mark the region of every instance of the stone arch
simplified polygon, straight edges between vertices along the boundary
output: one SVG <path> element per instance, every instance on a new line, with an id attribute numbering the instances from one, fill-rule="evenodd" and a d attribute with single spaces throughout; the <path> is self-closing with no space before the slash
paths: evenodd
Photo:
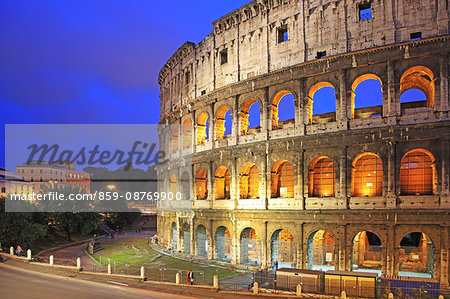
<path id="1" fill-rule="evenodd" d="M 190 148 L 192 143 L 192 124 L 190 119 L 186 119 L 183 124 L 182 129 L 182 146 L 183 150 Z"/>
<path id="2" fill-rule="evenodd" d="M 195 183 L 196 187 L 195 186 L 196 194 L 196 199 L 207 199 L 208 194 L 207 181 L 207 171 L 202 168 L 201 168 L 197 170 L 195 179 Z"/>
<path id="3" fill-rule="evenodd" d="M 371 152 L 367 152 L 358 155 L 352 162 L 352 179 L 351 184 L 352 192 L 352 196 L 357 197 L 364 197 L 380 196 L 382 195 L 383 179 L 383 164 L 381 158 L 377 155 Z"/>
<path id="4" fill-rule="evenodd" d="M 214 183 L 215 199 L 229 199 L 230 197 L 230 187 L 231 181 L 230 172 L 226 166 L 219 166 L 215 172 Z"/>
<path id="5" fill-rule="evenodd" d="M 251 106 L 252 108 L 254 104 L 258 104 L 261 109 L 261 102 L 256 98 L 249 98 L 242 104 L 240 112 L 240 131 L 241 135 L 246 135 L 255 133 L 259 130 L 260 132 L 261 128 L 261 114 L 259 111 L 258 116 L 258 120 L 259 124 L 254 130 L 250 130 L 249 126 L 250 124 L 250 118 L 256 117 L 250 114 L 250 112 Z"/>
<path id="6" fill-rule="evenodd" d="M 197 226 L 196 233 L 196 256 L 204 258 L 208 258 L 208 237 L 206 227 L 201 224 Z"/>
<path id="7" fill-rule="evenodd" d="M 435 246 L 433 240 L 426 234 L 420 231 L 415 231 L 404 235 L 399 244 L 399 275 L 403 276 L 424 277 L 434 278 L 434 266 L 435 262 L 434 251 Z"/>
<path id="8" fill-rule="evenodd" d="M 240 172 L 239 177 L 239 183 L 240 197 L 241 199 L 256 198 L 260 198 L 259 191 L 259 173 L 258 166 L 252 162 L 248 162 L 243 165 Z"/>
<path id="9" fill-rule="evenodd" d="M 271 111 L 272 111 L 271 115 L 272 119 L 272 128 L 273 130 L 280 129 L 287 124 L 295 124 L 295 113 L 294 114 L 294 119 L 288 119 L 282 122 L 279 122 L 279 106 L 280 102 L 284 97 L 288 95 L 292 95 L 293 99 L 294 102 L 297 97 L 296 97 L 294 92 L 286 89 L 287 90 L 283 90 L 279 91 L 273 96 L 271 106 L 272 107 Z M 294 105 L 294 109 L 293 111 L 295 112 L 295 103 Z"/>
<path id="10" fill-rule="evenodd" d="M 432 71 L 428 68 L 424 66 L 413 66 L 405 71 L 402 75 L 400 79 L 400 95 L 402 106 L 402 112 L 405 107 L 433 107 L 434 105 L 435 90 L 434 75 Z M 426 98 L 426 102 L 418 102 L 414 105 L 408 104 L 402 98 L 403 93 L 412 89 L 417 89 L 421 91 L 425 94 Z"/>
<path id="11" fill-rule="evenodd" d="M 335 190 L 335 166 L 333 160 L 326 156 L 319 156 L 312 161 L 309 166 L 308 187 L 309 185 L 309 196 L 314 197 L 330 197 L 334 196 Z"/>
<path id="12" fill-rule="evenodd" d="M 216 230 L 215 235 L 215 259 L 219 261 L 221 261 L 230 262 L 231 258 L 231 236 L 230 232 L 227 227 L 223 226 L 219 226 Z"/>
<path id="13" fill-rule="evenodd" d="M 272 234 L 271 239 L 271 255 L 270 257 L 271 265 L 276 267 L 276 269 L 281 268 L 295 268 L 295 257 L 296 251 L 294 239 L 293 235 L 289 231 L 285 229 L 278 229 Z"/>
<path id="14" fill-rule="evenodd" d="M 219 140 L 224 139 L 232 135 L 230 134 L 232 133 L 226 135 L 226 122 L 225 117 L 228 112 L 232 113 L 232 109 L 228 106 L 227 105 L 223 105 L 217 110 L 216 115 L 216 121 L 215 125 L 216 133 L 216 139 Z"/>
<path id="15" fill-rule="evenodd" d="M 360 76 L 354 80 L 351 89 L 351 114 L 353 119 L 363 118 L 367 118 L 375 116 L 382 116 L 383 90 L 383 83 L 381 79 L 376 75 L 371 73 L 367 73 Z M 378 81 L 380 85 L 381 93 L 379 101 L 380 105 L 366 105 L 362 107 L 357 107 L 356 101 L 357 101 L 359 95 L 357 90 L 359 85 L 367 80 L 374 80 Z M 355 111 L 355 106 L 356 108 L 356 114 Z"/>
<path id="16" fill-rule="evenodd" d="M 274 198 L 280 197 L 289 198 L 293 198 L 294 196 L 295 178 L 293 165 L 288 160 L 284 159 L 280 159 L 273 164 L 271 171 L 271 197 Z"/>
<path id="17" fill-rule="evenodd" d="M 352 246 L 351 269 L 352 271 L 375 272 L 381 275 L 383 266 L 382 259 L 382 242 L 380 237 L 375 233 L 371 231 L 359 231 L 354 237 L 352 241 Z"/>
<path id="18" fill-rule="evenodd" d="M 334 98 L 334 106 L 332 112 L 322 113 L 316 113 L 314 107 L 318 103 L 314 104 L 314 97 L 317 91 L 321 89 L 326 87 L 333 88 L 336 93 L 336 89 L 330 82 L 324 81 L 316 83 L 310 87 L 308 94 L 308 124 L 324 123 L 336 121 L 336 95 Z"/>
<path id="19" fill-rule="evenodd" d="M 209 124 L 209 116 L 207 112 L 203 112 L 198 116 L 197 121 L 196 131 L 197 141 L 197 145 L 204 144 L 209 138 L 209 134 L 208 130 Z"/>
<path id="20" fill-rule="evenodd" d="M 319 270 L 323 271 L 330 270 L 336 270 L 337 260 L 335 249 L 336 241 L 333 235 L 327 231 L 323 230 L 316 230 L 309 235 L 307 242 L 307 268 L 311 270 Z"/>
<path id="21" fill-rule="evenodd" d="M 171 239 L 172 247 L 173 251 L 177 252 L 177 241 L 178 237 L 177 230 L 177 226 L 175 222 L 172 222 L 171 229 Z"/>
<path id="22" fill-rule="evenodd" d="M 434 165 L 435 159 L 432 153 L 424 149 L 414 149 L 407 152 L 401 159 L 400 172 L 400 195 L 428 195 L 436 193 L 436 184 L 437 176 L 435 164 Z"/>
<path id="23" fill-rule="evenodd" d="M 258 266 L 261 256 L 261 250 L 260 246 L 259 237 L 255 229 L 251 227 L 247 227 L 242 230 L 240 237 L 240 258 L 241 256 L 240 264 L 248 266 Z"/>

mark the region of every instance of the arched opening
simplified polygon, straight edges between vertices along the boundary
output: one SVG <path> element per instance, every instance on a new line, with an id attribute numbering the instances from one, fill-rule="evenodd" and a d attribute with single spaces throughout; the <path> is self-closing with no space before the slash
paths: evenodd
<path id="1" fill-rule="evenodd" d="M 253 266 L 258 266 L 260 258 L 260 251 L 259 238 L 255 230 L 255 229 L 248 227 L 243 230 L 240 236 L 241 262 L 242 265 Z"/>
<path id="2" fill-rule="evenodd" d="M 230 262 L 231 258 L 231 236 L 229 231 L 226 227 L 222 226 L 221 226 L 216 230 L 215 237 L 215 243 L 216 249 L 215 247 L 216 259 L 219 261 Z"/>
<path id="3" fill-rule="evenodd" d="M 295 184 L 294 169 L 293 165 L 287 160 L 278 160 L 273 166 L 271 172 L 271 198 L 294 198 L 294 186 Z"/>
<path id="4" fill-rule="evenodd" d="M 281 129 L 289 125 L 295 125 L 295 105 L 294 100 L 295 100 L 294 96 L 291 92 L 286 90 L 282 90 L 275 95 L 272 101 L 272 130 Z"/>
<path id="5" fill-rule="evenodd" d="M 307 250 L 307 263 L 308 269 L 313 270 L 327 271 L 328 270 L 335 270 L 336 263 L 335 250 L 335 241 L 333 237 L 330 233 L 323 230 L 319 230 L 311 234 L 308 239 Z"/>
<path id="6" fill-rule="evenodd" d="M 399 275 L 402 276 L 422 277 L 433 278 L 434 276 L 434 246 L 432 240 L 426 234 L 419 232 L 413 232 L 406 235 L 400 242 L 399 255 Z"/>
<path id="7" fill-rule="evenodd" d="M 200 224 L 197 228 L 196 233 L 196 255 L 199 257 L 207 258 L 208 254 L 208 239 L 206 230 L 205 226 L 201 225 Z"/>
<path id="8" fill-rule="evenodd" d="M 287 230 L 283 229 L 279 229 L 272 234 L 271 241 L 271 264 L 275 269 L 284 268 L 295 268 L 295 254 L 296 252 L 295 247 L 294 238 L 291 233 Z"/>
<path id="9" fill-rule="evenodd" d="M 192 181 L 189 173 L 187 172 L 183 172 L 181 178 L 181 193 L 184 200 L 190 200 L 191 198 L 191 184 L 190 182 Z M 176 194 L 173 194 L 174 198 L 176 198 Z"/>
<path id="10" fill-rule="evenodd" d="M 215 187 L 215 199 L 229 199 L 230 197 L 230 173 L 227 167 L 223 166 L 220 166 L 216 171 L 214 179 Z"/>
<path id="11" fill-rule="evenodd" d="M 404 72 L 400 80 L 400 100 L 402 113 L 411 108 L 428 107 L 434 107 L 434 95 L 435 91 L 434 76 L 433 72 L 429 68 L 422 66 L 414 66 Z"/>
<path id="12" fill-rule="evenodd" d="M 352 196 L 357 197 L 365 197 L 380 196 L 382 195 L 383 173 L 382 161 L 376 154 L 370 153 L 364 153 L 357 156 L 354 160 L 352 164 Z"/>
<path id="13" fill-rule="evenodd" d="M 172 174 L 170 180 L 170 191 L 174 196 L 175 197 L 177 190 L 177 178 L 175 174 Z"/>
<path id="14" fill-rule="evenodd" d="M 257 165 L 254 163 L 247 163 L 241 168 L 240 175 L 239 186 L 240 194 L 240 198 L 242 199 L 255 198 L 259 198 L 259 171 Z"/>
<path id="15" fill-rule="evenodd" d="M 198 170 L 196 174 L 196 197 L 198 200 L 202 200 L 207 198 L 208 193 L 207 186 L 207 172 L 203 169 L 202 168 Z"/>
<path id="16" fill-rule="evenodd" d="M 401 161 L 400 178 L 400 195 L 432 195 L 435 191 L 436 172 L 434 162 L 435 160 L 433 155 L 425 149 L 414 149 L 405 154 Z"/>
<path id="17" fill-rule="evenodd" d="M 352 118 L 356 119 L 363 118 L 377 117 L 382 115 L 383 95 L 382 83 L 381 79 L 377 76 L 373 74 L 364 74 L 355 80 L 352 85 L 352 97 L 351 101 L 352 105 Z"/>
<path id="18" fill-rule="evenodd" d="M 375 234 L 369 231 L 361 231 L 353 238 L 352 259 L 351 271 L 356 271 L 369 272 L 378 273 L 381 277 L 382 263 L 382 244 L 380 238 Z"/>
<path id="19" fill-rule="evenodd" d="M 245 135 L 252 134 L 260 132 L 260 105 L 257 99 L 251 98 L 244 102 L 243 106 L 242 104 L 240 115 L 241 123 L 240 131 L 241 129 L 241 135 Z"/>
<path id="20" fill-rule="evenodd" d="M 176 153 L 178 150 L 178 137 L 179 133 L 178 130 L 178 126 L 173 124 L 171 132 L 171 137 L 172 153 Z"/>
<path id="21" fill-rule="evenodd" d="M 172 247 L 173 251 L 177 252 L 177 227 L 175 222 L 172 222 L 171 231 L 172 243 Z"/>
<path id="22" fill-rule="evenodd" d="M 197 133 L 197 145 L 204 144 L 209 137 L 209 118 L 208 113 L 204 112 L 199 115 L 197 123 L 197 129 L 196 127 Z"/>
<path id="23" fill-rule="evenodd" d="M 318 157 L 311 162 L 309 168 L 309 195 L 312 197 L 330 197 L 334 196 L 335 169 L 334 163 L 330 158 L 325 156 L 320 156 L 322 157 Z"/>
<path id="24" fill-rule="evenodd" d="M 231 128 L 232 124 L 231 117 L 231 109 L 227 106 L 223 106 L 218 109 L 218 110 L 216 114 L 216 139 L 219 140 L 228 138 L 231 134 Z"/>
<path id="25" fill-rule="evenodd" d="M 308 95 L 309 102 L 308 105 L 309 123 L 312 124 L 324 123 L 336 121 L 336 92 L 334 87 L 331 83 L 327 82 L 320 82 L 313 85 L 310 89 Z"/>
<path id="26" fill-rule="evenodd" d="M 191 147 L 192 139 L 192 125 L 190 120 L 186 120 L 183 124 L 182 131 L 183 145 L 183 149 L 187 149 Z"/>

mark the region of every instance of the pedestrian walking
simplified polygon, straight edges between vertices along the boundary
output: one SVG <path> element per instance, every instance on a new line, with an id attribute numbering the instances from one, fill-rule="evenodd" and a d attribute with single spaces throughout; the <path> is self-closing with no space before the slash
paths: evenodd
<path id="1" fill-rule="evenodd" d="M 190 284 L 191 285 L 193 285 L 194 279 L 194 275 L 193 271 L 189 271 L 190 272 L 189 275 L 190 280 L 189 278 Z"/>
<path id="2" fill-rule="evenodd" d="M 16 251 L 17 256 L 21 256 L 21 255 L 23 251 L 21 247 L 19 246 L 17 246 Z"/>
<path id="3" fill-rule="evenodd" d="M 189 269 L 186 273 L 186 282 L 189 286 L 190 282 L 190 273 Z"/>

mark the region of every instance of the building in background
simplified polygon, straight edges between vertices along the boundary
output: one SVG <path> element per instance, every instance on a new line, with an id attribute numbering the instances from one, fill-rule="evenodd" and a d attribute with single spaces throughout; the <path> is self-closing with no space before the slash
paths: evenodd
<path id="1" fill-rule="evenodd" d="M 75 164 L 65 162 L 50 164 L 44 161 L 42 162 L 32 161 L 31 163 L 16 166 L 17 173 L 22 180 L 31 183 L 34 187 L 34 192 L 37 193 L 47 190 L 58 188 L 64 188 L 68 187 L 77 192 L 81 192 L 90 193 L 90 174 L 75 170 Z"/>
<path id="2" fill-rule="evenodd" d="M 29 182 L 22 180 L 18 173 L 7 171 L 3 168 L 0 168 L 0 198 L 6 197 L 7 192 L 11 194 L 23 194 L 27 195 L 33 193 L 33 185 Z"/>

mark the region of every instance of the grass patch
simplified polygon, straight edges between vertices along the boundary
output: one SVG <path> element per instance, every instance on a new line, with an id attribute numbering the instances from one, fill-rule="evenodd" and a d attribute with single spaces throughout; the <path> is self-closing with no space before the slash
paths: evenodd
<path id="1" fill-rule="evenodd" d="M 96 243 L 96 248 L 102 248 L 93 255 L 96 260 L 104 266 L 106 266 L 110 263 L 123 264 L 146 264 L 160 257 L 160 254 L 150 249 L 148 245 L 148 240 L 144 239 L 118 239 L 120 240 L 107 241 L 109 242 Z"/>

